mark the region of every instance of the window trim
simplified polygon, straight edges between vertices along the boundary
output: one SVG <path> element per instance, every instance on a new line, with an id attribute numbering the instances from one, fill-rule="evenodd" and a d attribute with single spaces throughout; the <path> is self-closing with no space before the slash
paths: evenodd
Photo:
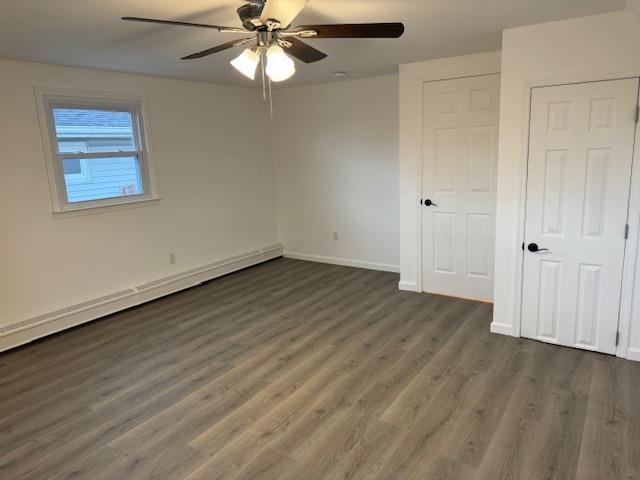
<path id="1" fill-rule="evenodd" d="M 115 207 L 140 205 L 160 200 L 156 186 L 155 175 L 148 138 L 148 131 L 144 120 L 148 118 L 145 97 L 141 95 L 38 86 L 34 86 L 43 146 L 54 217 L 81 212 L 88 213 L 111 210 Z M 84 107 L 114 111 L 126 111 L 131 113 L 134 121 L 133 129 L 137 150 L 117 152 L 77 153 L 71 154 L 59 153 L 53 113 L 53 109 L 59 106 Z M 62 162 L 62 158 L 78 158 L 82 159 L 137 156 L 140 167 L 140 175 L 144 191 L 142 194 L 130 195 L 79 202 L 68 202 Z"/>

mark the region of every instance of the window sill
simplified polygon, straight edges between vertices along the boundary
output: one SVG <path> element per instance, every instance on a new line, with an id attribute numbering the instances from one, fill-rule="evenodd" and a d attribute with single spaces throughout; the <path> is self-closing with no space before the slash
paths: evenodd
<path id="1" fill-rule="evenodd" d="M 54 209 L 52 213 L 55 220 L 58 219 L 82 215 L 96 214 L 118 210 L 128 209 L 153 205 L 161 201 L 161 197 L 146 197 L 144 198 L 131 198 L 104 204 L 95 204 L 69 207 L 60 209 Z"/>

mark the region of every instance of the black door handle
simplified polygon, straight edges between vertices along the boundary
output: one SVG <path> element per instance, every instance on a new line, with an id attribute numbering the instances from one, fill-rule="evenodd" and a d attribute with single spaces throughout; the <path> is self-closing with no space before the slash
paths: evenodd
<path id="1" fill-rule="evenodd" d="M 529 251 L 533 253 L 544 251 L 549 251 L 549 249 L 545 248 L 539 248 L 539 246 L 535 243 L 530 243 L 527 248 L 528 248 Z"/>
<path id="2" fill-rule="evenodd" d="M 428 207 L 433 206 L 437 207 L 438 205 L 434 203 L 429 199 L 425 199 L 427 200 L 424 200 L 424 205 Z"/>

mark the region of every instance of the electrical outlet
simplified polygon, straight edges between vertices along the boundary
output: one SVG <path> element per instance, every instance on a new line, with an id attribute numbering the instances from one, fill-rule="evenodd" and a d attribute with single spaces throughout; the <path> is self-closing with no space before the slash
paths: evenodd
<path id="1" fill-rule="evenodd" d="M 175 253 L 171 252 L 170 254 L 169 252 L 169 263 L 171 264 L 175 264 L 176 262 L 176 257 Z"/>
<path id="2" fill-rule="evenodd" d="M 339 241 L 339 233 L 337 232 L 333 232 L 333 241 Z"/>

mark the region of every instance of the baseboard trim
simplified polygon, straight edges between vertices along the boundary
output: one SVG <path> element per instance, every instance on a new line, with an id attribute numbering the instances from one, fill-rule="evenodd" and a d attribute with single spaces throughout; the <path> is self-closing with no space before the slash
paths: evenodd
<path id="1" fill-rule="evenodd" d="M 399 290 L 402 291 L 421 293 L 422 293 L 415 282 L 400 281 L 398 285 Z"/>
<path id="2" fill-rule="evenodd" d="M 177 274 L 159 279 L 99 298 L 5 326 L 0 329 L 0 352 L 13 348 L 78 325 L 166 296 L 227 274 L 283 256 L 283 247 L 280 243 L 225 259 Z"/>
<path id="3" fill-rule="evenodd" d="M 632 361 L 640 362 L 640 349 L 636 348 L 628 348 L 627 351 L 626 357 L 623 358 L 625 358 Z"/>
<path id="4" fill-rule="evenodd" d="M 492 322 L 490 326 L 490 332 L 492 333 L 510 336 L 514 337 L 513 329 L 511 325 Z"/>
<path id="5" fill-rule="evenodd" d="M 286 258 L 322 263 L 346 266 L 372 270 L 383 271 L 397 273 L 400 271 L 399 266 L 393 265 L 368 262 L 342 258 L 320 256 L 295 252 L 285 251 L 283 256 Z"/>

